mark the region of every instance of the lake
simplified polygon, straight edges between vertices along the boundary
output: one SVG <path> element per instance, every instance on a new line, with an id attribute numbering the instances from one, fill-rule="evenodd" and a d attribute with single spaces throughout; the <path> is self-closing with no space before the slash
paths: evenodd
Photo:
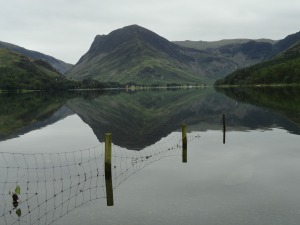
<path id="1" fill-rule="evenodd" d="M 93 92 L 89 91 L 48 94 L 41 92 L 21 94 L 0 94 L 0 191 L 1 195 L 0 212 L 0 224 L 53 224 L 57 225 L 108 224 L 154 225 L 152 224 L 226 225 L 299 224 L 300 214 L 300 88 L 266 88 L 235 88 L 217 89 L 209 88 L 187 89 L 160 89 L 137 91 L 114 90 Z M 105 165 L 107 150 L 105 143 L 106 133 L 111 133 L 111 171 L 107 172 Z M 183 151 L 182 131 L 181 124 L 186 124 L 187 134 L 187 151 Z"/>

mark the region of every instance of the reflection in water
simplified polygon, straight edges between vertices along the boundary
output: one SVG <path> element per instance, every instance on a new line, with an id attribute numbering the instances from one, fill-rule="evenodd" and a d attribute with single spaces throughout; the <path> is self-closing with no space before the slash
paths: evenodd
<path id="1" fill-rule="evenodd" d="M 5 140 L 43 127 L 58 121 L 73 113 L 77 114 L 84 122 L 90 126 L 100 142 L 104 142 L 104 136 L 106 132 L 114 133 L 114 143 L 128 149 L 140 150 L 155 143 L 174 131 L 178 131 L 179 125 L 183 122 L 189 125 L 190 129 L 201 131 L 222 129 L 222 114 L 226 114 L 227 130 L 242 130 L 269 129 L 273 127 L 281 127 L 292 133 L 300 134 L 299 90 L 273 89 L 269 91 L 261 89 L 255 91 L 246 89 L 221 89 L 228 97 L 211 89 L 198 89 L 196 90 L 183 90 L 169 91 L 165 90 L 130 93 L 120 91 L 116 92 L 76 92 L 72 94 L 62 95 L 60 97 L 47 95 L 30 95 L 9 97 L 0 95 L 0 101 L 4 109 L 0 113 L 0 140 Z"/>
<path id="2" fill-rule="evenodd" d="M 187 148 L 182 145 L 179 132 L 177 133 L 162 142 L 149 147 L 141 151 L 130 151 L 115 145 L 111 145 L 110 157 L 108 157 L 105 150 L 105 158 L 102 146 L 97 146 L 89 149 L 71 152 L 57 153 L 47 153 L 27 154 L 0 152 L 0 163 L 1 167 L 0 180 L 1 194 L 3 205 L 0 206 L 0 221 L 6 224 L 50 224 L 64 216 L 76 208 L 97 199 L 107 199 L 107 205 L 111 207 L 114 203 L 113 196 L 113 191 L 118 187 L 127 179 L 137 172 L 154 162 L 166 157 L 183 155 L 183 151 L 187 152 Z M 185 139 L 186 143 L 200 137 L 191 134 Z M 111 163 L 110 168 L 107 168 L 106 162 L 108 159 Z"/>
<path id="3" fill-rule="evenodd" d="M 105 136 L 105 163 L 104 167 L 105 173 L 106 189 L 107 201 L 107 206 L 112 206 L 114 205 L 113 196 L 113 190 L 112 179 L 111 160 L 111 154 L 112 146 L 111 148 L 112 142 L 112 137 L 111 133 L 106 133 Z"/>
<path id="4" fill-rule="evenodd" d="M 112 147 L 112 168 L 113 186 L 115 190 L 118 187 L 126 180 L 131 176 L 144 168 L 152 163 L 167 157 L 176 156 L 180 156 L 185 157 L 183 152 L 187 152 L 187 147 L 184 147 L 182 140 L 182 134 L 178 132 L 174 132 L 168 137 L 163 139 L 159 142 L 140 151 L 128 150 L 122 147 L 117 146 L 113 144 Z M 186 136 L 187 144 L 195 140 L 200 138 L 201 136 L 191 133 Z"/>
<path id="5" fill-rule="evenodd" d="M 252 105 L 240 103 L 210 89 L 201 90 L 169 91 L 159 91 L 136 93 L 121 93 L 117 95 L 104 95 L 89 99 L 84 99 L 78 98 L 68 101 L 67 105 L 87 123 L 93 130 L 99 141 L 103 142 L 104 132 L 113 132 L 115 143 L 126 148 L 139 150 L 156 142 L 172 132 L 177 130 L 180 123 L 185 122 L 195 130 L 209 130 L 213 129 L 222 130 L 222 114 L 226 114 L 227 130 L 241 130 L 268 129 L 271 127 L 283 127 L 290 132 L 296 133 L 300 134 L 300 128 L 299 124 L 292 123 L 286 117 L 272 111 Z"/>
<path id="6" fill-rule="evenodd" d="M 300 134 L 299 126 L 300 126 L 300 87 L 290 87 L 286 88 L 282 87 L 245 87 L 243 88 L 217 88 L 216 90 L 234 99 L 239 102 L 245 103 L 249 103 L 253 105 L 262 107 L 273 110 L 282 114 L 286 116 L 289 121 L 285 121 L 280 117 L 274 121 L 278 126 L 283 127 L 291 133 Z M 263 118 L 266 122 L 273 118 Z M 263 121 L 258 121 L 262 124 L 263 124 Z"/>
<path id="7" fill-rule="evenodd" d="M 159 141 L 162 138 L 177 130 L 182 122 L 190 123 L 199 121 L 203 118 L 195 114 L 198 100 L 201 101 L 201 97 L 211 91 L 208 90 L 192 90 L 180 91 L 182 90 L 170 91 L 162 90 L 160 91 L 152 91 L 132 93 L 122 92 L 116 95 L 101 95 L 95 98 L 76 98 L 68 101 L 67 106 L 75 112 L 86 123 L 92 128 L 99 141 L 104 142 L 103 137 L 106 132 L 110 132 L 114 134 L 114 143 L 128 149 L 140 150 Z"/>
<path id="8" fill-rule="evenodd" d="M 0 114 L 0 141 L 17 137 L 18 136 L 40 128 L 56 122 L 73 113 L 69 109 L 63 106 L 66 102 L 69 97 L 66 92 L 66 94 L 47 94 L 43 92 L 35 92 L 31 93 L 18 94 L 16 93 L 0 94 L 0 103 L 1 107 Z"/>
<path id="9" fill-rule="evenodd" d="M 150 164 L 165 157 L 174 156 L 182 156 L 182 161 L 187 162 L 187 155 L 181 142 L 181 134 L 175 131 L 179 129 L 179 124 L 183 121 L 189 125 L 189 130 L 205 131 L 210 130 L 222 130 L 222 115 L 226 115 L 226 130 L 224 117 L 223 122 L 223 139 L 225 143 L 225 132 L 234 130 L 243 131 L 258 129 L 264 130 L 281 127 L 294 134 L 300 134 L 299 121 L 299 92 L 294 90 L 292 92 L 280 89 L 273 89 L 270 93 L 264 89 L 254 90 L 224 89 L 225 94 L 217 93 L 210 89 L 201 90 L 169 91 L 154 91 L 135 93 L 127 93 L 123 92 L 110 94 L 87 92 L 83 95 L 79 93 L 61 98 L 39 95 L 25 95 L 19 98 L 15 97 L 0 96 L 0 100 L 3 106 L 0 113 L 0 122 L 2 126 L 0 132 L 0 140 L 2 141 L 30 131 L 38 129 L 58 121 L 73 113 L 79 115 L 82 120 L 91 127 L 100 142 L 104 142 L 104 133 L 111 132 L 114 136 L 111 158 L 111 176 L 105 177 L 104 166 L 104 151 L 102 145 L 89 149 L 75 152 L 40 154 L 28 154 L 0 153 L 0 186 L 2 202 L 0 206 L 0 219 L 2 224 L 49 224 L 54 222 L 78 207 L 96 199 L 101 199 L 109 205 L 114 203 L 113 192 L 127 179 Z M 211 162 L 204 157 L 202 163 L 198 163 L 203 170 L 207 170 L 208 163 L 227 158 L 228 153 L 212 151 L 209 147 L 211 143 L 202 151 L 207 151 L 207 155 L 214 153 Z M 242 177 L 248 178 L 252 174 L 251 167 L 245 167 Z M 235 175 L 226 180 L 226 184 L 238 183 Z M 230 143 L 222 147 L 237 150 Z M 253 154 L 253 145 L 250 150 L 248 154 Z M 262 135 L 255 136 L 255 142 Z M 267 150 L 274 152 L 271 146 Z M 188 143 L 192 137 L 188 135 Z M 241 160 L 245 156 L 243 150 Z M 295 155 L 296 150 L 289 155 Z M 258 156 L 262 148 L 257 151 Z M 211 195 L 203 193 L 205 197 Z M 212 174 L 208 173 L 209 180 Z M 199 207 L 197 202 L 194 208 Z M 227 191 L 222 197 L 227 196 Z M 233 155 L 241 153 L 237 151 Z M 202 188 L 208 190 L 212 188 Z"/>
<path id="10" fill-rule="evenodd" d="M 182 124 L 181 126 L 182 130 L 182 161 L 183 163 L 187 163 L 187 131 L 186 124 Z"/>

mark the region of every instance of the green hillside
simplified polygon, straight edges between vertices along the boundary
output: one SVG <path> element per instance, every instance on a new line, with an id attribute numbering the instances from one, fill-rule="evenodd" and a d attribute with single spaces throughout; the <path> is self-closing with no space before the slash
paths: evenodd
<path id="1" fill-rule="evenodd" d="M 27 57 L 23 55 L 19 54 L 7 49 L 0 49 L 0 90 L 23 89 L 31 89 L 35 90 L 40 89 L 63 89 L 68 82 L 66 78 L 57 71 L 48 63 L 42 60 L 34 60 Z"/>
<path id="2" fill-rule="evenodd" d="M 54 68 L 58 71 L 63 74 L 64 73 L 72 67 L 72 64 L 69 64 L 55 58 L 51 56 L 43 54 L 42 53 L 26 49 L 22 47 L 9 43 L 0 41 L 0 48 L 4 48 L 23 55 L 36 60 L 40 59 L 47 62 Z"/>
<path id="3" fill-rule="evenodd" d="M 261 63 L 255 65 L 250 67 L 238 70 L 234 72 L 228 76 L 215 82 L 215 85 L 256 85 L 261 84 L 265 85 L 278 84 L 300 84 L 300 42 L 299 42 L 287 50 L 271 60 Z"/>

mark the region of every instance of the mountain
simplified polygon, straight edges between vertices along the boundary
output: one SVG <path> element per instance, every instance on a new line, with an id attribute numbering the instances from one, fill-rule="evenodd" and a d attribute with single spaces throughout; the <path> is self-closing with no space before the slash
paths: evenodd
<path id="1" fill-rule="evenodd" d="M 235 61 L 239 63 L 242 60 L 238 61 L 237 58 L 241 58 L 242 57 L 237 55 L 242 55 L 244 63 L 248 61 L 255 60 L 261 61 L 268 58 L 269 53 L 272 51 L 272 44 L 265 42 L 249 41 L 249 42 L 241 44 L 230 44 L 223 46 L 220 47 L 216 50 L 212 50 L 210 51 L 221 55 L 224 57 L 230 58 Z"/>
<path id="2" fill-rule="evenodd" d="M 0 49 L 3 48 L 8 49 L 12 51 L 16 52 L 31 58 L 34 59 L 40 59 L 47 62 L 54 68 L 58 71 L 63 74 L 64 73 L 72 67 L 72 64 L 69 64 L 55 58 L 51 56 L 46 55 L 35 51 L 28 50 L 19 46 L 12 44 L 0 41 Z"/>
<path id="3" fill-rule="evenodd" d="M 97 35 L 88 51 L 71 70 L 66 73 L 67 77 L 78 80 L 86 78 L 92 78 L 101 81 L 114 81 L 122 83 L 135 82 L 142 84 L 165 83 L 203 83 L 210 82 L 215 79 L 215 76 L 223 76 L 229 71 L 233 71 L 235 66 L 232 62 L 209 53 L 200 50 L 183 47 L 175 44 L 151 31 L 137 25 L 132 25 L 111 32 L 107 35 Z"/>
<path id="4" fill-rule="evenodd" d="M 224 40 L 216 41 L 192 41 L 188 40 L 184 41 L 174 41 L 175 44 L 190 48 L 199 49 L 197 50 L 215 49 L 226 46 L 227 45 L 236 45 L 245 44 L 249 42 L 250 41 L 262 42 L 266 43 L 275 44 L 276 42 L 275 40 L 267 39 L 254 39 L 256 40 L 250 39 L 222 39 Z"/>
<path id="5" fill-rule="evenodd" d="M 107 35 L 97 35 L 87 53 L 83 55 L 76 65 L 66 73 L 66 76 L 75 80 L 90 79 L 94 79 L 103 82 L 111 81 L 125 84 L 126 83 L 134 82 L 140 84 L 157 84 L 180 83 L 212 83 L 216 80 L 224 77 L 239 69 L 243 68 L 267 61 L 276 55 L 294 44 L 296 40 L 300 39 L 298 33 L 291 35 L 280 41 L 275 41 L 268 39 L 260 39 L 256 40 L 246 39 L 241 39 L 223 40 L 215 42 L 194 42 L 190 41 L 178 42 L 171 42 L 155 33 L 137 25 L 132 25 L 119 29 L 115 30 Z"/>
<path id="6" fill-rule="evenodd" d="M 285 51 L 268 61 L 261 63 L 255 65 L 250 67 L 241 69 L 236 71 L 222 79 L 216 81 L 214 85 L 237 85 L 272 84 L 300 84 L 300 40 L 297 43 Z"/>
<path id="7" fill-rule="evenodd" d="M 273 48 L 272 44 L 268 42 L 267 42 L 248 41 L 247 43 L 237 44 L 228 44 L 215 49 L 207 49 L 208 52 L 230 60 L 236 64 L 236 69 L 247 67 L 266 60 L 269 58 L 270 52 L 272 52 Z"/>
<path id="8" fill-rule="evenodd" d="M 277 42 L 269 39 L 259 39 L 255 40 L 247 39 L 227 39 L 223 40 L 210 42 L 198 41 L 184 41 L 180 42 L 180 41 L 174 42 L 181 45 L 187 47 L 195 48 L 203 51 L 210 55 L 214 55 L 220 58 L 226 59 L 233 63 L 235 66 L 233 70 L 229 71 L 227 75 L 237 69 L 247 67 L 263 61 L 269 59 L 270 55 L 273 50 L 273 45 Z M 222 78 L 220 76 L 216 78 Z"/>
<path id="9" fill-rule="evenodd" d="M 272 54 L 271 52 L 270 58 L 271 58 L 286 50 L 300 41 L 300 31 L 294 34 L 289 35 L 283 39 L 279 41 L 275 44 L 274 43 Z"/>
<path id="10" fill-rule="evenodd" d="M 107 35 L 97 35 L 89 50 L 79 61 L 65 76 L 77 79 L 88 77 L 102 81 L 115 81 L 123 83 L 135 81 L 141 83 L 155 83 L 180 82 L 184 81 L 189 82 L 196 81 L 200 82 L 203 80 L 195 74 L 196 73 L 187 67 L 188 63 L 193 61 L 193 58 L 182 53 L 176 45 L 172 43 L 152 32 L 136 25 L 132 25 L 124 28 L 113 31 Z"/>
<path id="11" fill-rule="evenodd" d="M 40 59 L 32 59 L 20 54 L 4 48 L 0 48 L 0 90 L 23 89 L 62 89 L 69 81 L 48 63 Z"/>

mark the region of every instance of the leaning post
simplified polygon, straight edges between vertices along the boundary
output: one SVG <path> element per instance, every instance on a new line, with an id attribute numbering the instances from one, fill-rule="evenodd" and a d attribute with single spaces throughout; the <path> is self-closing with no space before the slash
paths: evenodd
<path id="1" fill-rule="evenodd" d="M 111 133 L 106 133 L 105 136 L 105 176 L 107 201 L 107 206 L 112 206 L 114 205 L 113 196 L 113 189 L 112 180 L 111 161 L 111 149 L 112 137 Z"/>
<path id="2" fill-rule="evenodd" d="M 182 130 L 182 161 L 183 163 L 187 163 L 187 130 L 186 126 L 187 128 L 186 124 L 182 124 L 181 126 Z"/>

